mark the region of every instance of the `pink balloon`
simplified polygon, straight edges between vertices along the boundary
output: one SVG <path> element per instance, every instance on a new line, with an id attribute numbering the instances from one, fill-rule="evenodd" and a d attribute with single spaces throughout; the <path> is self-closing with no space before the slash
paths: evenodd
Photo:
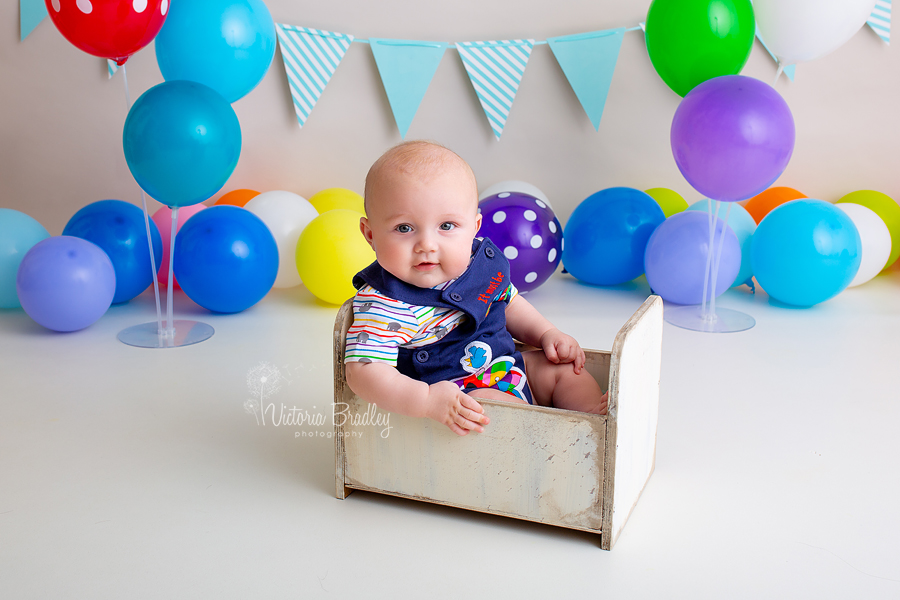
<path id="1" fill-rule="evenodd" d="M 152 215 L 152 220 L 156 223 L 163 241 L 163 257 L 159 268 L 158 275 L 159 284 L 163 286 L 168 285 L 168 276 L 170 249 L 171 223 L 171 215 L 172 211 L 168 206 L 163 206 Z M 196 205 L 184 206 L 179 208 L 177 217 L 176 234 L 180 231 L 182 226 L 189 218 L 207 207 L 202 204 L 194 204 Z M 175 289 L 180 289 L 176 278 L 174 283 Z"/>

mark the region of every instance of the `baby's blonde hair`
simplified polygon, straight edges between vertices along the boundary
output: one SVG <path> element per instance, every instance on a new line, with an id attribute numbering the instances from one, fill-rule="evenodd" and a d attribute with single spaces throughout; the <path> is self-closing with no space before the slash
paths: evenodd
<path id="1" fill-rule="evenodd" d="M 453 163 L 462 168 L 471 180 L 474 192 L 474 196 L 477 202 L 477 185 L 474 173 L 468 163 L 457 154 L 444 146 L 435 142 L 424 140 L 405 141 L 391 148 L 375 161 L 369 170 L 365 181 L 364 200 L 366 206 L 371 189 L 380 174 L 387 171 L 393 171 L 419 178 L 427 178 L 431 175 L 441 172 Z"/>

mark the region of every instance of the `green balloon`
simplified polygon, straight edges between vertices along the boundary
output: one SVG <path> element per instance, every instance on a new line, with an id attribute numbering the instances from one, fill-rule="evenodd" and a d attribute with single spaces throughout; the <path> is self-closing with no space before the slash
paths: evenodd
<path id="1" fill-rule="evenodd" d="M 749 57 L 755 33 L 755 20 L 750 0 L 652 0 L 646 20 L 646 43 L 652 64 L 665 83 L 682 97 L 699 84 L 714 77 L 738 74 Z"/>
<path id="2" fill-rule="evenodd" d="M 876 213 L 885 223 L 888 227 L 892 242 L 892 247 L 890 255 L 884 269 L 890 267 L 900 256 L 900 205 L 889 196 L 881 192 L 870 190 L 860 190 L 848 194 L 839 199 L 837 203 L 852 203 L 862 205 Z"/>

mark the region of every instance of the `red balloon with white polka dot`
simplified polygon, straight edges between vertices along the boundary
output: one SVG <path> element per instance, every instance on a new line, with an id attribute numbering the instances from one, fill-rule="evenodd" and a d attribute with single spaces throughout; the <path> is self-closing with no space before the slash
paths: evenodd
<path id="1" fill-rule="evenodd" d="M 80 49 L 95 56 L 111 59 L 122 65 L 132 55 L 153 40 L 164 23 L 169 6 L 169 0 L 45 0 L 49 15 L 57 28 L 67 40 Z"/>
<path id="2" fill-rule="evenodd" d="M 546 202 L 527 194 L 515 192 L 502 192 L 486 198 L 480 202 L 479 207 L 482 217 L 482 225 L 477 235 L 489 238 L 504 253 L 510 264 L 510 276 L 513 284 L 521 291 L 530 291 L 541 285 L 553 274 L 560 262 L 563 248 L 563 231 L 553 211 Z"/>

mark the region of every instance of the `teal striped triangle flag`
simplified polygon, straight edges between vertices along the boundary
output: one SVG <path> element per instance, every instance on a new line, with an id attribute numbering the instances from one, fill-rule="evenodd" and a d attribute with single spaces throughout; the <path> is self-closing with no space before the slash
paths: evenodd
<path id="1" fill-rule="evenodd" d="M 548 38 L 548 44 L 595 129 L 599 131 L 599 126 L 624 35 L 625 27 L 610 30 L 598 31 L 560 37 Z"/>
<path id="2" fill-rule="evenodd" d="M 369 38 L 370 45 L 396 122 L 402 138 L 404 138 L 442 58 L 448 44 L 440 42 Z"/>
<path id="3" fill-rule="evenodd" d="M 456 44 L 458 52 L 497 140 L 499 140 L 508 118 L 509 113 L 535 42 L 533 39 L 514 40 L 464 42 Z"/>
<path id="4" fill-rule="evenodd" d="M 870 27 L 885 43 L 890 44 L 891 8 L 891 0 L 876 0 L 875 6 L 872 13 L 867 21 L 867 23 Z"/>
<path id="5" fill-rule="evenodd" d="M 299 125 L 303 126 L 312 110 L 355 37 L 351 35 L 281 24 L 276 24 L 276 29 L 285 69 Z"/>
<path id="6" fill-rule="evenodd" d="M 106 59 L 108 70 L 108 78 L 111 79 L 115 74 L 119 68 L 119 66 L 115 61 L 110 59 Z"/>
<path id="7" fill-rule="evenodd" d="M 760 35 L 758 26 L 756 26 L 756 36 L 766 51 L 771 57 L 774 60 L 780 65 L 780 63 L 776 56 L 770 50 Z M 796 65 L 792 64 L 783 67 L 782 72 L 788 77 L 790 81 L 794 81 Z"/>

